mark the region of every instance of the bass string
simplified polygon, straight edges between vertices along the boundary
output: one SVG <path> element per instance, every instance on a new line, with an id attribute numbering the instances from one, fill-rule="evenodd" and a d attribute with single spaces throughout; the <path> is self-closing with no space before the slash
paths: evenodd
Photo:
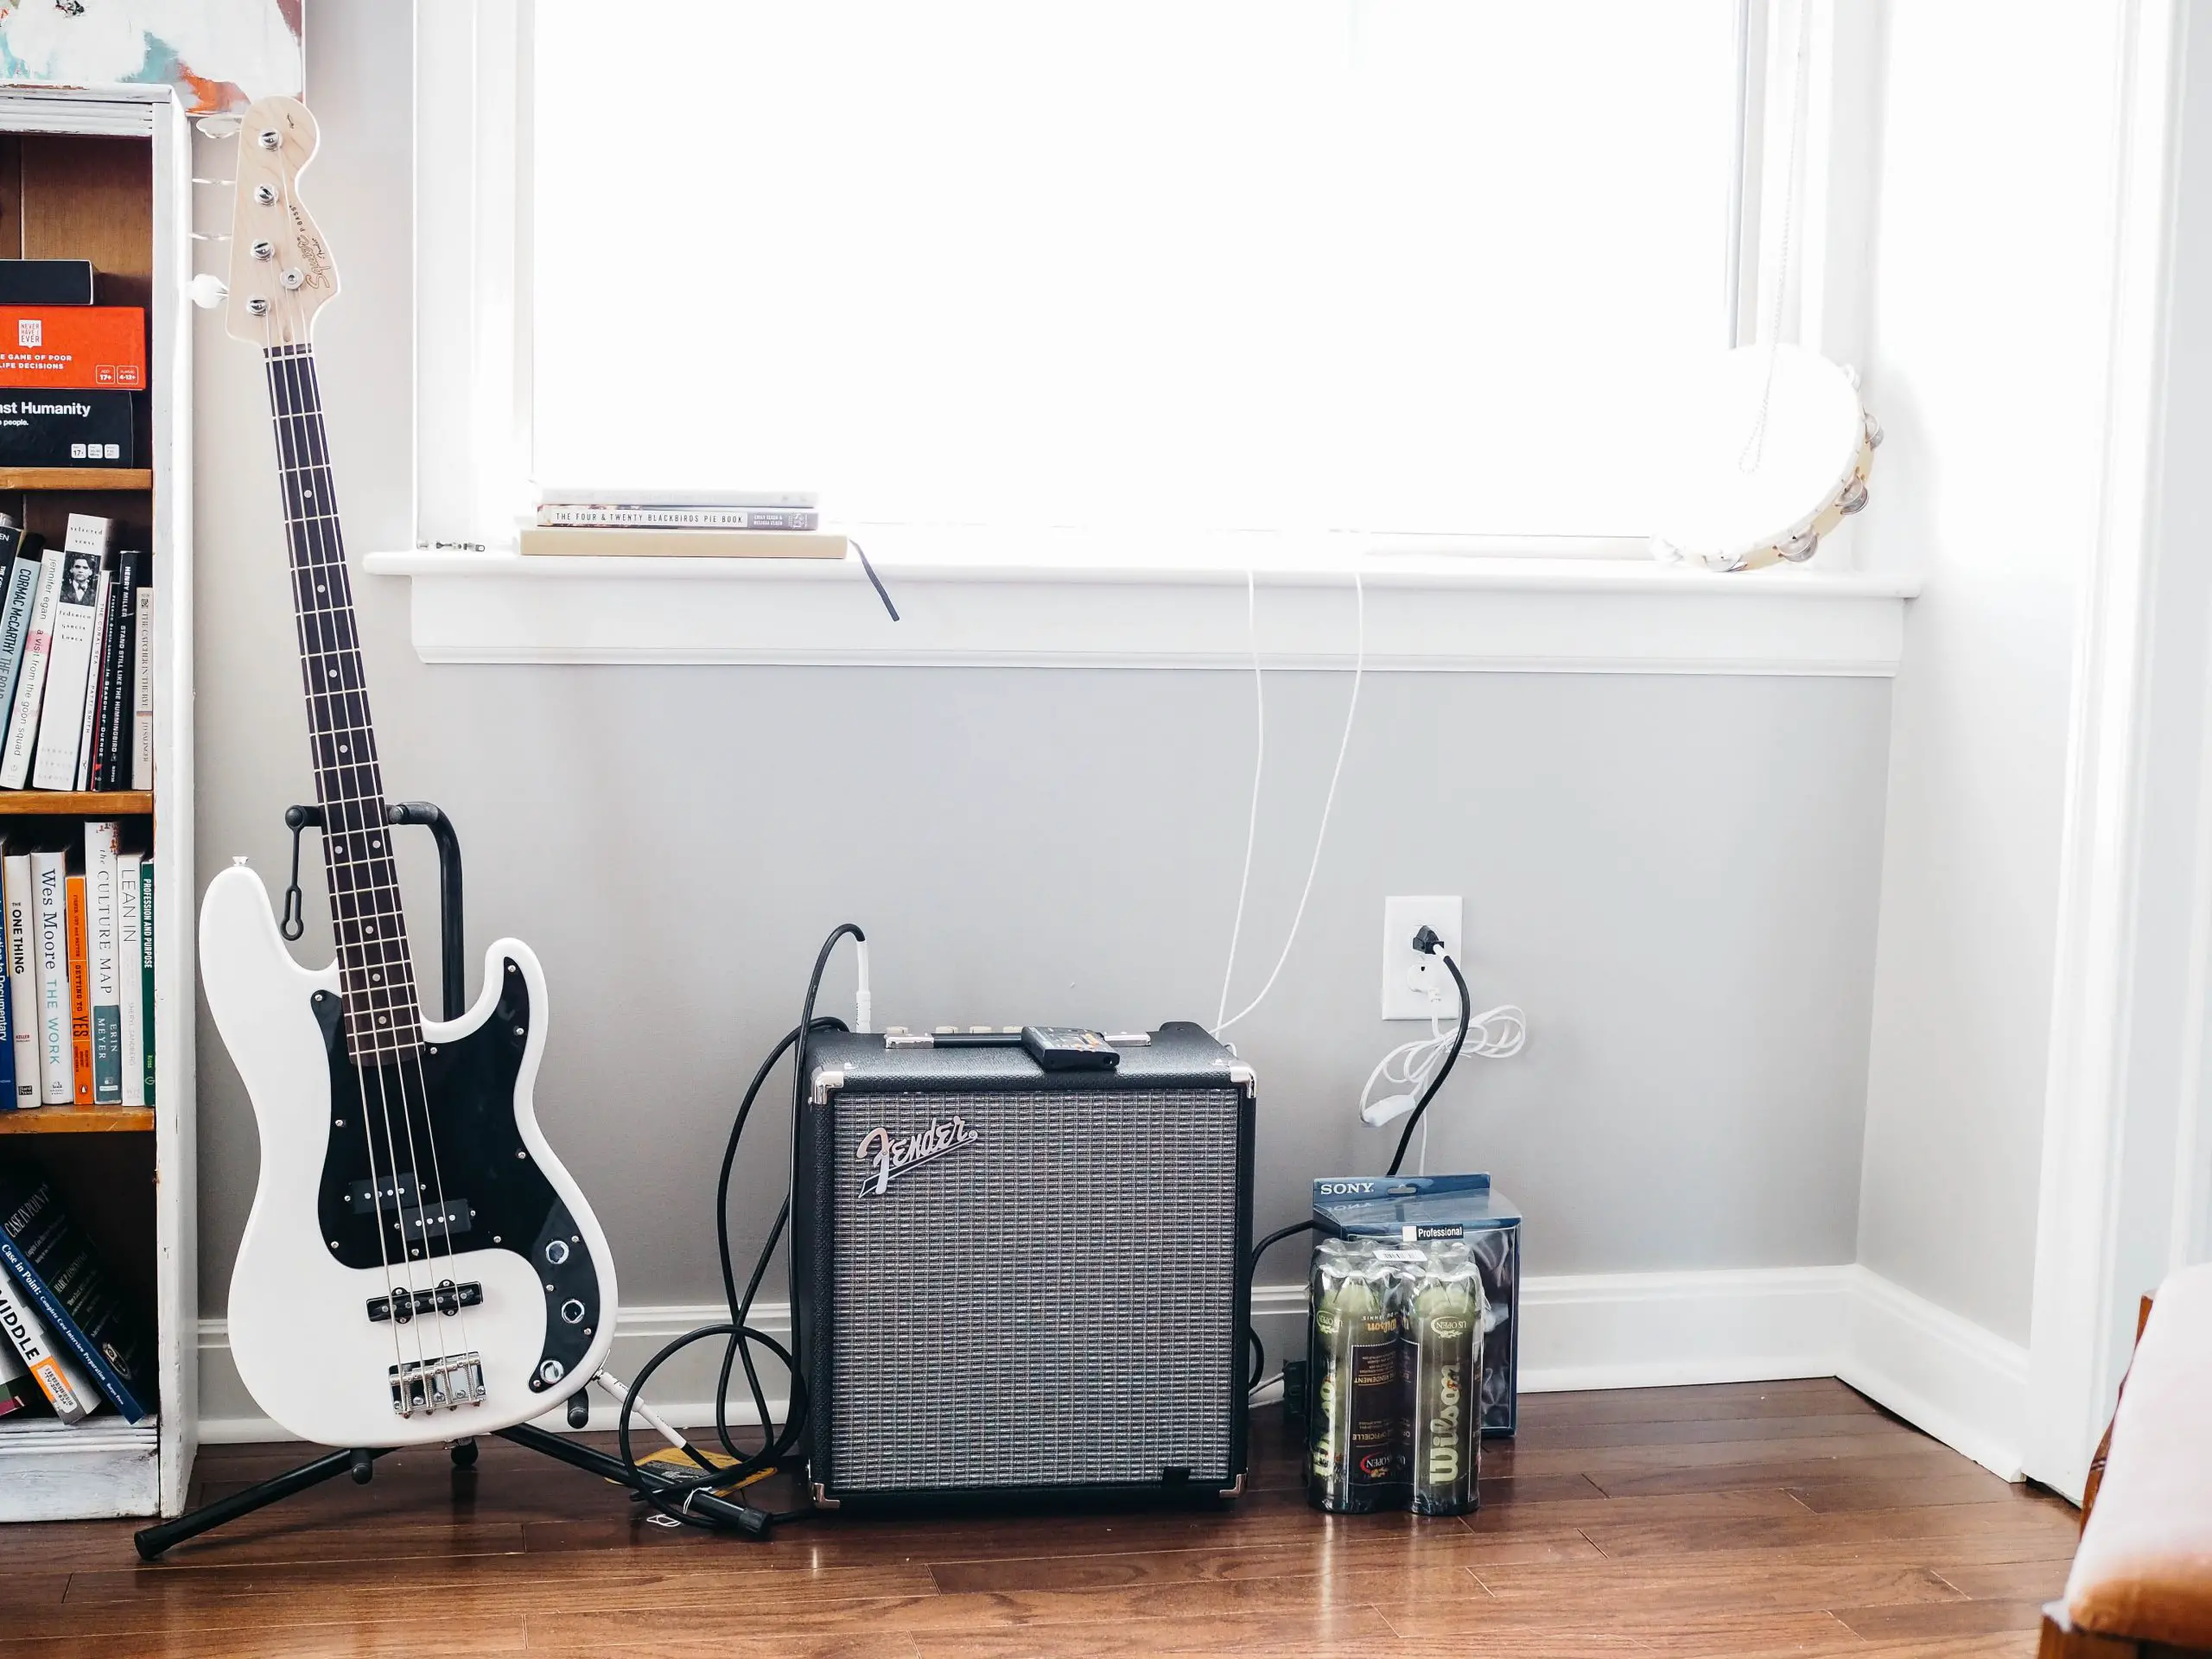
<path id="1" fill-rule="evenodd" d="M 276 355 L 275 307 L 264 315 L 264 357 L 280 472 L 280 496 L 288 530 L 288 549 L 300 527 L 295 525 L 291 496 L 281 487 L 283 476 L 302 465 L 302 447 L 291 419 L 298 411 L 297 389 L 288 360 Z M 357 1094 L 370 1173 L 369 1189 L 385 1294 L 396 1297 L 402 1287 L 396 1282 L 385 1237 L 385 1178 L 378 1171 L 375 1127 L 370 1115 L 370 1094 L 359 1052 L 348 1041 L 357 1076 Z M 303 569 L 296 552 L 291 558 L 303 683 L 308 695 L 312 735 L 315 688 L 310 661 L 308 608 L 296 584 L 313 573 Z M 386 1160 L 395 1211 L 404 1218 L 404 1194 L 388 1103 L 379 1101 L 386 1145 Z M 394 1377 L 401 1377 L 405 1365 L 405 1346 L 396 1308 L 391 1319 Z M 411 1306 L 414 1288 L 412 1275 L 403 1250 L 402 1274 Z M 346 1022 L 343 961 L 340 964 L 341 1030 Z M 416 1341 L 417 1360 L 422 1357 L 419 1338 Z"/>
<path id="2" fill-rule="evenodd" d="M 389 895 L 393 931 L 378 946 L 378 955 L 387 961 L 383 981 L 388 1001 L 393 991 L 389 957 L 396 947 L 404 972 L 404 996 L 412 1014 L 412 1029 L 391 1047 L 391 1084 L 399 1095 L 400 1121 L 404 1127 L 416 1187 L 416 1212 L 424 1224 L 419 1227 L 426 1279 L 432 1281 L 435 1304 L 435 1274 L 429 1263 L 432 1239 L 427 1193 L 422 1179 L 422 1148 L 416 1145 L 414 1103 L 409 1099 L 407 1068 L 411 1058 L 423 1117 L 423 1145 L 428 1147 L 431 1181 L 437 1195 L 436 1230 L 445 1249 L 448 1281 L 457 1252 L 452 1230 L 453 1201 L 443 1183 L 434 1117 L 423 1063 L 421 1014 L 403 906 L 397 884 L 397 869 L 380 811 L 373 827 L 365 822 L 364 804 L 356 796 L 346 802 L 356 821 L 346 830 L 358 857 L 363 835 L 390 871 Z M 319 377 L 308 346 L 309 333 L 296 290 L 286 290 L 293 310 L 291 333 L 301 353 L 291 359 L 291 367 L 324 451 L 317 456 L 324 498 L 306 522 L 330 580 L 349 620 L 354 615 L 320 404 Z M 347 690 L 360 715 L 353 739 L 364 751 L 356 766 L 371 768 L 377 785 L 377 806 L 382 807 L 381 761 L 368 703 L 364 664 L 354 685 Z M 443 1340 L 448 1317 L 454 1320 L 461 1353 L 473 1351 L 471 1320 L 455 1290 L 452 1312 L 438 1306 L 438 1359 L 449 1361 L 453 1351 Z M 407 1287 L 411 1300 L 415 1291 L 405 1205 L 396 1198 L 401 1217 L 401 1245 L 409 1270 Z M 360 664 L 358 622 L 350 642 L 356 664 Z M 380 1103 L 385 1099 L 385 1067 L 377 1067 Z M 336 881 L 330 883 L 336 920 Z M 415 1324 L 420 1360 L 421 1325 Z M 326 832 L 326 862 L 330 857 L 330 838 Z"/>

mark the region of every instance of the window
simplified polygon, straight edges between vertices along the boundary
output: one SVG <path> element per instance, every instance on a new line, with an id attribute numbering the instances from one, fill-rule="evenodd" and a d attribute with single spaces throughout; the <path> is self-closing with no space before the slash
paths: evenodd
<path id="1" fill-rule="evenodd" d="M 1722 345 L 1729 314 L 1731 185 L 1738 173 L 1737 0 L 1586 0 L 1548 6 L 1456 0 L 1118 0 L 1109 6 L 1015 0 L 671 0 L 640 8 L 538 0 L 528 54 L 526 207 L 527 467 L 542 483 L 814 489 L 839 523 L 1363 530 L 1462 536 L 1640 536 L 1647 482 L 1640 468 L 1675 359 Z"/>

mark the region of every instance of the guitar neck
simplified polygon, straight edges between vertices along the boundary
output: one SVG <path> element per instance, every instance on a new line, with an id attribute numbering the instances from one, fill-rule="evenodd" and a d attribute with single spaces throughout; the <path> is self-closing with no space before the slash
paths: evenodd
<path id="1" fill-rule="evenodd" d="M 311 346 L 302 344 L 268 348 L 266 367 L 280 472 L 305 699 L 324 826 L 323 845 L 347 1036 L 357 1062 L 381 1065 L 411 1054 L 422 1043 L 419 1004 L 385 813 L 385 804 Z"/>

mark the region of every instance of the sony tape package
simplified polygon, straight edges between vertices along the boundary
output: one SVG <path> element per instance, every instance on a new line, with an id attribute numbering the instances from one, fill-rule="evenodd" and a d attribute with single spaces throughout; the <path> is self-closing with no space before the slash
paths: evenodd
<path id="1" fill-rule="evenodd" d="M 1481 1400 L 1483 1433 L 1489 1437 L 1510 1436 L 1516 1426 L 1520 1211 L 1481 1173 L 1418 1176 L 1327 1178 L 1313 1182 L 1313 1210 L 1316 1220 L 1331 1224 L 1347 1238 L 1402 1241 L 1408 1226 L 1419 1241 L 1458 1241 L 1478 1267 L 1484 1299 Z"/>

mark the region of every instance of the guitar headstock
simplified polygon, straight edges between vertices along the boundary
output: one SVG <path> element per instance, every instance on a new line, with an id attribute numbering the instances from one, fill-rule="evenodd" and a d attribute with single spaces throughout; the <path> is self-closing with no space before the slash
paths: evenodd
<path id="1" fill-rule="evenodd" d="M 338 273 L 318 228 L 299 200 L 297 182 L 317 148 L 319 129 L 305 105 L 292 97 L 278 96 L 259 99 L 241 112 L 237 142 L 236 188 L 226 326 L 232 337 L 267 347 L 308 345 L 315 314 L 338 292 Z"/>

